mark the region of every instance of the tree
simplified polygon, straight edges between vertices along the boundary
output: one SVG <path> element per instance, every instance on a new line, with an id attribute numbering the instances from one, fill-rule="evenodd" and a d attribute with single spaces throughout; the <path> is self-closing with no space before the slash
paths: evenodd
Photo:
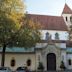
<path id="1" fill-rule="evenodd" d="M 24 46 L 24 47 L 32 47 L 35 46 L 36 43 L 40 41 L 40 33 L 38 29 L 39 29 L 40 25 L 39 23 L 37 24 L 32 21 L 29 17 L 27 13 L 25 14 L 25 17 L 22 18 L 22 21 L 21 21 L 22 23 L 21 24 L 23 25 L 21 26 L 21 30 L 20 30 L 20 37 L 19 37 L 20 39 L 18 39 L 19 41 L 18 41 L 20 46 Z M 20 40 L 22 40 L 20 41 Z M 21 42 L 21 43 L 20 43 Z"/>
<path id="2" fill-rule="evenodd" d="M 21 16 L 22 15 L 24 14 L 22 13 L 24 8 L 23 7 L 22 1 L 20 0 L 0 0 L 0 46 L 3 47 L 2 54 L 1 66 L 4 66 L 5 54 L 5 52 L 6 46 L 10 44 L 13 38 L 14 40 L 16 38 L 16 34 L 20 27 L 19 20 L 18 20 Z M 14 38 L 14 36 L 15 36 L 15 37 Z"/>
<path id="3" fill-rule="evenodd" d="M 25 6 L 23 4 L 22 0 L 0 0 L 0 46 L 3 47 L 2 54 L 1 66 L 4 66 L 5 58 L 5 53 L 6 47 L 11 46 L 15 46 L 26 47 L 30 47 L 35 46 L 36 42 L 39 41 L 40 37 L 40 35 L 39 31 L 38 31 L 36 26 L 35 26 L 34 22 L 26 18 L 28 17 L 25 15 L 25 18 L 23 12 L 24 12 L 24 8 Z M 22 21 L 21 23 L 22 17 L 24 17 L 24 22 Z"/>

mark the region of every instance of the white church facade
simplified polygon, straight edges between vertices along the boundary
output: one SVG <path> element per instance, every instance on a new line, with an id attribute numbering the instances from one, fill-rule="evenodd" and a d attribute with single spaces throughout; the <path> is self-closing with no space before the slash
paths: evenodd
<path id="1" fill-rule="evenodd" d="M 41 38 L 42 40 L 39 44 L 38 42 L 34 48 L 21 48 L 23 49 L 16 47 L 18 48 L 8 48 L 6 49 L 5 62 L 5 66 L 9 67 L 14 70 L 18 67 L 21 66 L 26 66 L 31 70 L 37 70 L 39 63 L 39 62 L 43 62 L 42 63 L 44 67 L 44 70 L 60 70 L 61 61 L 63 61 L 65 65 L 66 68 L 68 69 L 72 69 L 72 42 L 70 41 L 69 40 L 68 35 L 69 37 L 68 31 L 70 24 L 71 26 L 71 21 L 72 11 L 68 6 L 66 3 L 65 5 L 61 16 L 55 16 L 41 15 L 29 14 L 29 16 L 33 21 L 38 22 L 40 23 L 42 27 L 39 31 L 41 32 Z M 1 53 L 2 49 L 0 47 L 0 63 L 1 61 Z M 0 64 L 1 66 L 1 62 Z"/>

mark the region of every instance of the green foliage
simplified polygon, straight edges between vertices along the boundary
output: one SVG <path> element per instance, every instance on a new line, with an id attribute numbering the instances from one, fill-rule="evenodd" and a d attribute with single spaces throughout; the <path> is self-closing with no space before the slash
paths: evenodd
<path id="1" fill-rule="evenodd" d="M 23 3 L 22 0 L 1 0 L 0 3 L 0 44 L 2 45 L 6 44 L 4 45 L 13 46 L 28 47 L 36 46 L 35 45 L 40 39 L 40 33 L 37 29 L 37 27 L 34 23 L 34 22 L 29 19 L 26 13 L 26 15 L 23 14 L 24 10 L 22 10 L 26 7 L 23 7 Z M 23 21 L 21 23 L 21 18 Z M 23 16 L 25 18 L 22 19 Z"/>
<path id="2" fill-rule="evenodd" d="M 33 22 L 33 21 L 29 19 L 28 15 L 26 13 L 25 17 L 22 18 L 22 21 L 20 30 L 17 32 L 19 33 L 17 42 L 19 43 L 17 44 L 13 43 L 17 46 L 26 47 L 26 48 L 29 47 L 34 47 L 36 43 L 40 41 L 40 32 L 38 30 L 38 26 L 37 28 L 38 25 Z M 37 25 L 37 26 L 36 27 L 36 25 Z"/>
<path id="3" fill-rule="evenodd" d="M 61 68 L 62 69 L 66 69 L 65 65 L 63 61 L 61 61 L 60 69 Z"/>
<path id="4" fill-rule="evenodd" d="M 4 15 L 0 14 L 0 43 L 6 43 L 7 44 L 9 40 L 14 33 L 15 32 L 18 30 L 18 24 L 16 24 L 13 20 L 9 18 L 5 15 L 3 14 Z"/>
<path id="5" fill-rule="evenodd" d="M 34 25 L 34 22 L 27 18 L 27 16 L 24 17 L 24 11 L 25 6 L 23 6 L 23 0 L 0 0 L 0 46 L 2 46 L 3 47 L 2 54 L 1 66 L 4 66 L 5 56 L 5 51 L 7 46 L 16 46 L 20 47 L 18 46 L 23 47 L 31 47 L 35 46 L 35 45 L 40 39 L 40 34 L 38 30 L 37 31 L 37 26 Z M 21 23 L 21 19 L 23 16 L 24 18 L 22 22 Z"/>
<path id="6" fill-rule="evenodd" d="M 12 13 L 12 11 L 9 11 L 9 10 L 12 10 L 13 7 L 12 5 L 13 5 L 13 2 L 14 0 L 0 0 L 0 44 L 3 45 L 5 44 L 5 45 L 8 45 L 13 40 L 13 37 L 16 37 L 15 33 L 17 32 L 19 29 L 20 28 L 19 21 L 17 19 L 18 19 L 18 15 L 16 15 L 16 13 L 15 13 L 14 12 Z M 16 9 L 13 10 L 16 11 Z M 15 7 L 17 7 L 15 6 Z M 8 10 L 8 9 L 10 9 Z M 20 1 L 20 0 L 19 0 Z M 11 3 L 11 4 L 10 3 Z M 9 5 L 10 4 L 10 5 Z M 20 14 L 20 13 L 19 14 Z"/>
<path id="7" fill-rule="evenodd" d="M 25 6 L 23 0 L 0 0 L 0 11 L 10 14 L 16 14 L 23 13 L 25 9 Z"/>
<path id="8" fill-rule="evenodd" d="M 38 70 L 44 70 L 44 67 L 42 63 L 43 62 L 39 62 Z"/>
<path id="9" fill-rule="evenodd" d="M 22 15 L 23 15 L 22 12 L 24 12 L 20 9 L 20 5 L 18 5 L 18 3 L 22 4 L 21 1 L 22 0 L 0 0 L 0 46 L 4 47 L 3 48 L 2 51 L 2 55 L 1 66 L 4 66 L 5 56 L 5 51 L 7 46 L 10 45 L 12 45 L 15 41 L 16 43 L 17 36 L 18 38 L 17 33 L 20 28 L 19 20 Z"/>

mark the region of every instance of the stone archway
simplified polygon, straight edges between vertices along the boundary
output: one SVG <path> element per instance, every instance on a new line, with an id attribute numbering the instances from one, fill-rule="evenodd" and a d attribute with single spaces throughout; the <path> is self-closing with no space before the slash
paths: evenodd
<path id="1" fill-rule="evenodd" d="M 54 53 L 51 53 L 47 54 L 47 70 L 56 70 L 56 55 Z"/>

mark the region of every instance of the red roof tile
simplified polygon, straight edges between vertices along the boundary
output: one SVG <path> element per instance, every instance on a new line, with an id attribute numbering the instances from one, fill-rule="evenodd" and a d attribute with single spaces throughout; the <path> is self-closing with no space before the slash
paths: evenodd
<path id="1" fill-rule="evenodd" d="M 72 11 L 67 4 L 65 4 L 62 14 L 72 14 Z"/>
<path id="2" fill-rule="evenodd" d="M 31 19 L 35 22 L 39 22 L 41 24 L 42 28 L 42 29 L 47 30 L 54 30 L 67 31 L 67 27 L 64 21 L 63 17 L 59 16 L 51 16 L 41 15 L 29 14 L 28 15 L 30 18 Z"/>

